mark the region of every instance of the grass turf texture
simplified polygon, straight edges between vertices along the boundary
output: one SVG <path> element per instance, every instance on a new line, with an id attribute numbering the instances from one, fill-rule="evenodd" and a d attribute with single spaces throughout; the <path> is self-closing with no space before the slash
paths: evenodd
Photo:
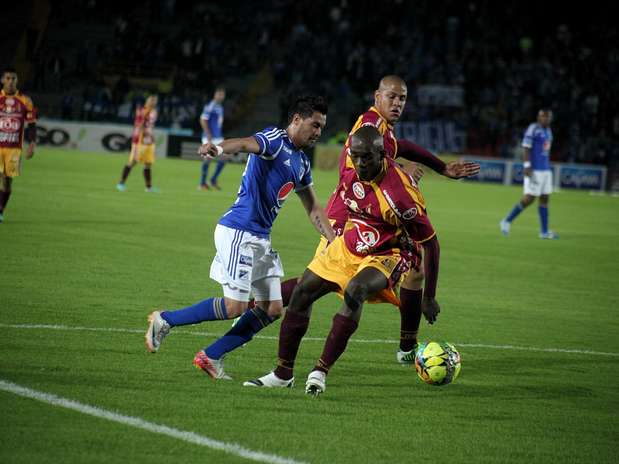
<path id="1" fill-rule="evenodd" d="M 190 366 L 194 353 L 210 342 L 229 327 L 229 322 L 205 324 L 172 332 L 157 355 L 146 354 L 143 342 L 147 314 L 154 308 L 178 308 L 221 293 L 219 287 L 207 277 L 214 250 L 212 235 L 217 220 L 234 199 L 243 167 L 229 164 L 221 176 L 222 191 L 198 192 L 199 163 L 179 160 L 159 160 L 154 168 L 154 184 L 162 189 L 160 194 L 145 194 L 140 167 L 134 168 L 124 194 L 113 189 L 126 157 L 40 149 L 14 184 L 14 193 L 0 228 L 2 278 L 0 282 L 0 378 L 33 389 L 272 454 L 314 463 L 449 461 L 454 462 L 612 462 L 619 428 L 617 283 L 619 199 L 565 191 L 551 197 L 550 223 L 562 235 L 559 241 L 540 241 L 535 206 L 515 221 L 510 238 L 499 235 L 498 222 L 521 196 L 519 188 L 454 182 L 428 175 L 422 186 L 442 247 L 438 300 L 443 308 L 435 327 L 422 322 L 421 339 L 445 339 L 457 345 L 463 357 L 462 375 L 454 384 L 438 388 L 420 383 L 413 369 L 395 363 L 400 316 L 393 307 L 366 305 L 359 330 L 329 377 L 325 395 L 315 400 L 303 394 L 304 379 L 322 350 L 323 342 L 309 339 L 302 343 L 296 371 L 297 388 L 279 391 L 243 388 L 241 381 L 262 375 L 274 366 L 277 345 L 274 339 L 259 338 L 227 357 L 226 368 L 234 382 L 214 382 Z M 0 392 L 0 462 L 249 462 L 243 458 Z M 273 243 L 282 256 L 287 277 L 301 274 L 318 240 L 297 198 L 291 198 L 274 226 Z M 340 301 L 331 295 L 316 304 L 308 337 L 325 337 Z M 616 356 L 477 347 L 473 344 L 584 350 L 612 353 Z M 336 181 L 335 172 L 314 172 L 316 190 L 324 204 Z M 13 327 L 21 323 L 138 330 L 125 332 Z M 279 323 L 260 333 L 266 337 L 277 337 Z M 353 340 L 378 340 L 370 344 Z"/>

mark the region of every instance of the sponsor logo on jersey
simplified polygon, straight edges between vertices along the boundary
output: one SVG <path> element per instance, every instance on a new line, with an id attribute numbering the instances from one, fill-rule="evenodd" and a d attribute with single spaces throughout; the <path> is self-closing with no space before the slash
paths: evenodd
<path id="1" fill-rule="evenodd" d="M 414 218 L 417 214 L 417 210 L 416 207 L 413 207 L 407 210 L 402 214 L 402 218 L 406 220 L 410 220 Z"/>
<path id="2" fill-rule="evenodd" d="M 282 207 L 286 199 L 292 191 L 294 187 L 294 186 L 293 182 L 288 182 L 281 186 L 277 194 L 277 205 L 278 207 Z"/>
<path id="3" fill-rule="evenodd" d="M 6 105 L 9 106 L 13 106 L 15 103 L 15 99 L 13 98 L 7 98 L 5 101 Z"/>
<path id="4" fill-rule="evenodd" d="M 357 182 L 353 183 L 352 188 L 354 194 L 358 199 L 362 199 L 365 198 L 365 190 L 363 186 L 360 182 Z"/>
<path id="5" fill-rule="evenodd" d="M 0 119 L 0 131 L 7 132 L 15 132 L 19 131 L 21 127 L 21 123 L 20 119 L 13 117 L 5 117 Z"/>
<path id="6" fill-rule="evenodd" d="M 362 242 L 369 247 L 373 247 L 379 242 L 380 238 L 380 233 L 377 229 L 370 225 L 366 222 L 358 219 L 351 218 L 350 220 L 354 225 L 357 231 L 357 233 Z"/>
<path id="7" fill-rule="evenodd" d="M 382 192 L 385 197 L 385 198 L 392 209 L 399 218 L 403 217 L 401 212 L 400 212 L 395 203 L 390 196 L 386 190 L 382 190 Z"/>

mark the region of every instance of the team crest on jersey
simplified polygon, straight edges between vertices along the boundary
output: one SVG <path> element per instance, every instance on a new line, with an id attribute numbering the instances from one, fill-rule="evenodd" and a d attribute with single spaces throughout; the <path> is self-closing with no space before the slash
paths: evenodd
<path id="1" fill-rule="evenodd" d="M 365 190 L 363 186 L 360 182 L 357 182 L 353 183 L 352 188 L 354 194 L 358 199 L 362 199 L 365 198 Z"/>
<path id="2" fill-rule="evenodd" d="M 415 207 L 413 207 L 407 210 L 402 213 L 402 218 L 406 220 L 410 220 L 414 218 L 417 214 L 417 208 Z"/>
<path id="3" fill-rule="evenodd" d="M 359 237 L 363 243 L 369 247 L 373 247 L 379 242 L 380 238 L 380 232 L 375 228 L 364 221 L 357 219 L 351 218 L 350 220 L 354 225 L 357 231 Z"/>
<path id="4" fill-rule="evenodd" d="M 282 207 L 286 199 L 292 191 L 294 187 L 294 183 L 292 182 L 288 182 L 281 186 L 277 194 L 277 203 L 278 207 Z"/>
<path id="5" fill-rule="evenodd" d="M 550 140 L 546 140 L 545 142 L 544 140 L 543 149 L 545 151 L 549 151 L 551 147 L 551 143 Z"/>
<path id="6" fill-rule="evenodd" d="M 0 131 L 5 132 L 13 133 L 19 131 L 21 127 L 21 122 L 18 118 L 10 117 L 5 117 L 0 119 Z"/>
<path id="7" fill-rule="evenodd" d="M 15 103 L 15 99 L 13 98 L 7 98 L 5 101 L 6 105 L 9 106 L 13 106 Z"/>

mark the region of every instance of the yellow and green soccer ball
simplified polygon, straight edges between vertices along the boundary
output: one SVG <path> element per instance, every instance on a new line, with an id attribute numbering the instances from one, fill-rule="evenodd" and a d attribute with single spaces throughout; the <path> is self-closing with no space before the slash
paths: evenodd
<path id="1" fill-rule="evenodd" d="M 415 363 L 417 374 L 427 384 L 438 386 L 449 384 L 457 378 L 461 369 L 461 357 L 459 353 L 453 345 L 447 342 L 441 341 L 427 341 L 419 345 L 416 352 Z"/>

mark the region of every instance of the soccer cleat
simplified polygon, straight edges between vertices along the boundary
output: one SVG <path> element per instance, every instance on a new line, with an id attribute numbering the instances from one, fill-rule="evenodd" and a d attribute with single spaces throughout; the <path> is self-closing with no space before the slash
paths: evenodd
<path id="1" fill-rule="evenodd" d="M 316 397 L 325 392 L 326 388 L 326 373 L 318 370 L 314 370 L 309 374 L 306 382 L 305 393 L 312 396 Z"/>
<path id="2" fill-rule="evenodd" d="M 219 184 L 215 183 L 211 183 L 210 186 L 211 189 L 218 190 L 218 191 L 221 190 L 221 186 L 220 188 Z"/>
<path id="3" fill-rule="evenodd" d="M 146 193 L 160 193 L 160 189 L 156 187 L 146 187 L 145 190 Z"/>
<path id="4" fill-rule="evenodd" d="M 500 221 L 500 229 L 502 234 L 506 236 L 508 236 L 510 232 L 511 224 L 510 222 L 504 219 Z"/>
<path id="5" fill-rule="evenodd" d="M 116 189 L 119 191 L 123 192 L 127 190 L 127 186 L 126 185 L 122 183 L 118 183 L 116 186 Z"/>
<path id="6" fill-rule="evenodd" d="M 212 378 L 216 380 L 232 380 L 232 378 L 224 372 L 223 365 L 223 357 L 219 359 L 212 359 L 207 356 L 204 351 L 199 351 L 195 356 L 193 361 L 193 365 L 202 370 Z"/>
<path id="7" fill-rule="evenodd" d="M 412 350 L 406 351 L 398 350 L 396 353 L 396 358 L 398 363 L 404 366 L 414 365 L 415 361 L 416 351 L 419 344 L 415 344 Z"/>
<path id="8" fill-rule="evenodd" d="M 168 322 L 163 319 L 159 311 L 153 311 L 148 317 L 149 326 L 145 336 L 145 343 L 149 352 L 153 353 L 157 352 L 164 338 L 169 334 L 171 327 Z"/>
<path id="9" fill-rule="evenodd" d="M 253 380 L 245 381 L 242 386 L 254 387 L 277 388 L 292 388 L 294 385 L 294 377 L 288 380 L 281 379 L 274 374 L 274 372 L 270 372 L 270 373 L 257 379 Z"/>
<path id="10" fill-rule="evenodd" d="M 4 217 L 2 213 L 0 213 L 0 222 L 1 224 L 4 220 Z"/>
<path id="11" fill-rule="evenodd" d="M 547 239 L 552 240 L 559 239 L 559 235 L 552 231 L 549 231 L 545 233 L 540 233 L 539 236 L 542 239 Z"/>
<path id="12" fill-rule="evenodd" d="M 209 190 L 209 186 L 206 184 L 200 184 L 197 189 L 200 191 L 207 191 Z"/>

